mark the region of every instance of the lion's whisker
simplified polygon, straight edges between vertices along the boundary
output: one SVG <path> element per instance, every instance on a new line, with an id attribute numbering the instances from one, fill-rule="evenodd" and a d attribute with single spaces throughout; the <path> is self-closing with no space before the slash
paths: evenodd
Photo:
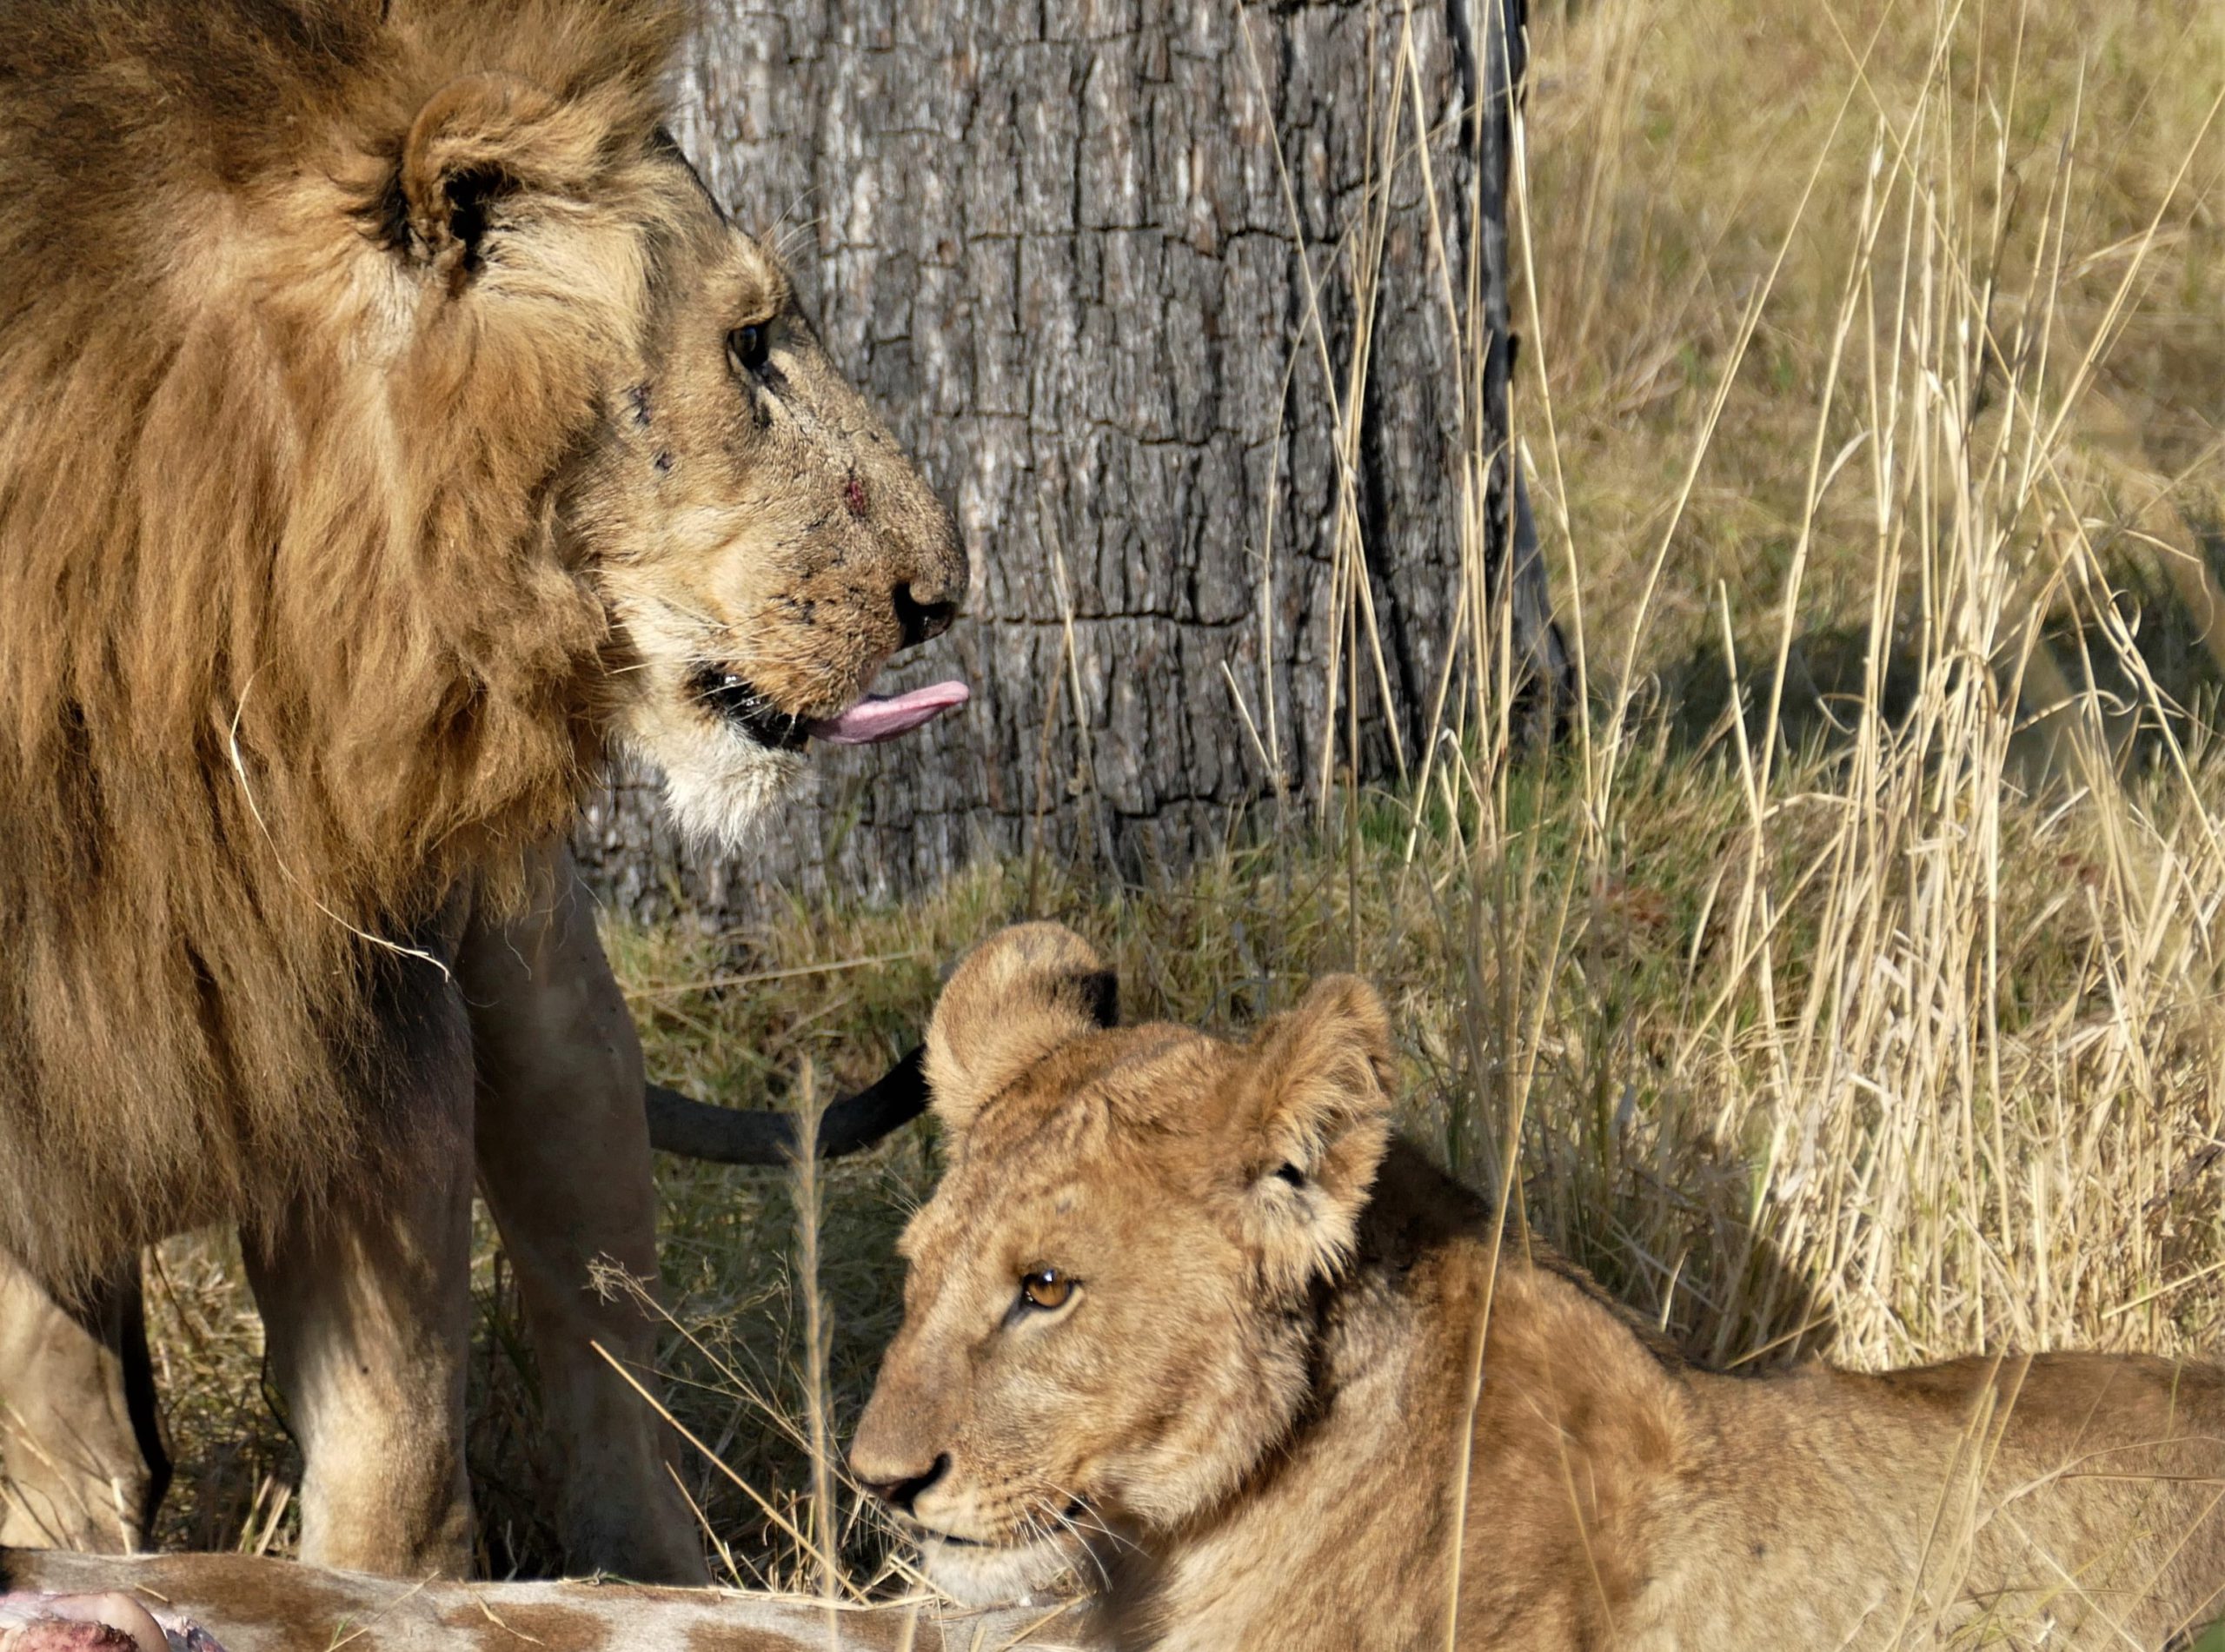
<path id="1" fill-rule="evenodd" d="M 1142 1554 L 1141 1545 L 1133 1539 L 1114 1530 L 1085 1503 L 1080 1516 L 1061 1514 L 1060 1519 L 1068 1529 L 1078 1534 L 1094 1534 L 1118 1548 Z M 1094 1560 L 1095 1543 L 1085 1536 L 1085 1543 L 1091 1550 Z"/>

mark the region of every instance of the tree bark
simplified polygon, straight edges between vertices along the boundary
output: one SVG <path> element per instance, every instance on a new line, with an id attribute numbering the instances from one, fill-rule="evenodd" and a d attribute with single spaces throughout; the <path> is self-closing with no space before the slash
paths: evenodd
<path id="1" fill-rule="evenodd" d="M 679 138 L 741 222 L 777 240 L 836 362 L 863 386 L 957 510 L 976 565 L 967 619 L 891 680 L 905 685 L 960 668 L 978 695 L 967 712 L 887 746 L 817 753 L 807 790 L 747 857 L 691 849 L 658 815 L 651 778 L 623 772 L 581 830 L 581 860 L 605 896 L 639 913 L 681 906 L 720 920 L 744 917 L 767 885 L 898 893 L 992 851 L 1106 857 L 1125 870 L 1179 860 L 1222 833 L 1231 806 L 1276 795 L 1299 807 L 1346 773 L 1354 707 L 1363 779 L 1411 769 L 1436 711 L 1474 664 L 1462 635 L 1464 534 L 1496 596 L 1515 543 L 1515 652 L 1552 697 L 1566 672 L 1504 449 L 1509 356 L 1505 216 L 1507 90 L 1520 79 L 1520 0 L 1236 4 L 1235 0 L 709 0 L 679 83 Z M 1354 540 L 1365 547 L 1365 603 L 1333 571 Z"/>

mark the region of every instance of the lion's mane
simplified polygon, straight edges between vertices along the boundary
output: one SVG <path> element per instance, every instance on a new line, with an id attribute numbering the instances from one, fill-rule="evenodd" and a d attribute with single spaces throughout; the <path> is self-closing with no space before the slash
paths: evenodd
<path id="1" fill-rule="evenodd" d="M 350 1168 L 371 1164 L 408 1088 L 414 998 L 438 978 L 401 952 L 470 886 L 515 886 L 525 849 L 566 822 L 597 756 L 595 696 L 610 644 L 601 607 L 561 542 L 554 481 L 593 424 L 599 375 L 648 303 L 654 191 L 632 168 L 656 124 L 659 80 L 681 18 L 662 0 L 223 0 L 188 10 L 107 0 L 29 0 L 0 31 L 0 1244 L 58 1284 L 188 1223 L 231 1216 L 253 1224 Z M 469 74 L 511 75 L 558 100 L 533 139 L 586 231 L 575 282 L 489 308 L 422 305 L 399 169 L 412 121 L 442 89 Z"/>

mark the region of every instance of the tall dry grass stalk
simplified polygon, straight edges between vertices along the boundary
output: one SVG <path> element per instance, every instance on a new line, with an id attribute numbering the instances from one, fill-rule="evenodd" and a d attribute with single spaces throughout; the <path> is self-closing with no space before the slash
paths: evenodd
<path id="1" fill-rule="evenodd" d="M 831 1330 L 820 1277 L 821 1193 L 820 1185 L 818 1141 L 822 1110 L 814 1067 L 807 1062 L 801 1071 L 797 1099 L 799 1123 L 794 1173 L 796 1214 L 797 1286 L 803 1304 L 805 1405 L 811 1474 L 811 1516 L 818 1593 L 827 1605 L 829 1646 L 840 1645 L 840 1636 L 835 1611 L 846 1587 L 839 1563 L 840 1544 L 829 1363 Z"/>
<path id="2" fill-rule="evenodd" d="M 2194 727 L 2158 683 L 2127 620 L 2121 567 L 2099 554 L 2093 527 L 2108 514 L 2098 474 L 2076 440 L 2082 408 L 2140 295 L 2156 282 L 2159 235 L 2198 165 L 2215 176 L 2216 90 L 2137 232 L 2109 249 L 2077 248 L 2089 150 L 2104 143 L 2074 99 L 2041 143 L 2013 137 L 2024 92 L 2022 16 L 2003 43 L 1976 9 L 1943 5 L 1923 19 L 1931 36 L 1894 43 L 1905 78 L 1882 81 L 1878 38 L 1844 45 L 1854 108 L 1818 145 L 1813 178 L 1850 140 L 1859 145 L 1863 184 L 1830 234 L 1841 256 L 1801 458 L 1800 506 L 1759 668 L 1741 656 L 1727 588 L 1714 592 L 1733 707 L 1720 723 L 1742 815 L 1723 842 L 1709 919 L 1660 1075 L 1664 1096 L 1714 1097 L 1711 1107 L 1652 1110 L 1685 1151 L 1754 1154 L 1743 1252 L 1764 1247 L 1828 1290 L 1837 1353 L 1876 1363 L 2010 1339 L 2029 1347 L 2097 1338 L 2124 1313 L 2130 1293 L 2172 1279 L 2154 1208 L 2187 1153 L 2215 1136 L 2219 1045 L 2210 922 L 2225 887 L 2208 769 L 2188 752 Z M 1785 746 L 1785 688 L 1807 617 L 1803 577 L 1818 555 L 1868 569 L 1857 691 L 1829 702 L 1822 761 Z M 1624 784 L 1642 751 L 1627 665 L 1582 746 L 1577 885 L 1642 875 L 1617 853 L 1618 817 L 1648 804 Z M 1504 769 L 1479 801 L 1477 849 L 1487 864 L 1525 853 L 1505 837 Z M 1763 1298 L 1717 1316 L 1717 1354 L 1728 1357 L 1778 1316 Z M 1577 1219 L 1582 1180 L 1537 1190 L 1555 1226 Z M 1724 384 L 1750 368 L 1750 320 L 1719 368 Z M 2044 627 L 2063 624 L 2082 657 L 2064 673 Z M 1555 974 L 1554 937 L 1510 937 Z M 1482 714 L 1504 726 L 1504 693 L 1484 677 Z M 2053 685 L 2079 684 L 2067 700 L 2033 694 L 2035 661 Z M 1767 1291 L 1770 1282 L 1742 1260 L 1731 1289 Z M 1581 593 L 1590 558 L 1571 543 L 1567 576 Z M 1804 190 L 1783 233 L 1789 244 L 1817 197 Z M 1537 236 L 1531 192 L 1518 189 L 1525 241 Z M 2111 681 L 2130 718 L 2113 720 L 2099 685 Z M 1705 474 L 1710 416 L 1688 474 Z M 2106 270 L 2098 300 L 2071 276 Z"/>

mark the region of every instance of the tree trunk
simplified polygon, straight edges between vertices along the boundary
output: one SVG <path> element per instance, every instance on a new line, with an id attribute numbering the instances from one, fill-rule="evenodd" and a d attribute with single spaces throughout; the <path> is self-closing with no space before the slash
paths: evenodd
<path id="1" fill-rule="evenodd" d="M 857 379 L 956 508 L 977 567 L 967 620 L 891 680 L 906 685 L 960 668 L 978 695 L 968 711 L 887 746 L 815 753 L 814 777 L 754 855 L 730 858 L 683 846 L 657 813 L 653 780 L 622 773 L 581 831 L 581 862 L 608 897 L 643 913 L 679 903 L 716 919 L 745 916 L 764 885 L 901 892 L 992 851 L 1106 856 L 1124 869 L 1180 859 L 1222 833 L 1231 806 L 1277 795 L 1300 807 L 1347 774 L 1354 721 L 1363 779 L 1412 769 L 1432 720 L 1465 677 L 1463 562 L 1498 591 L 1510 543 L 1532 547 L 1506 458 L 1506 88 L 1518 79 L 1520 0 L 1239 5 L 1232 0 L 708 0 L 679 87 L 678 136 L 742 224 L 775 237 L 837 363 Z M 1515 653 L 1554 698 L 1565 673 L 1535 551 L 1516 558 Z"/>

